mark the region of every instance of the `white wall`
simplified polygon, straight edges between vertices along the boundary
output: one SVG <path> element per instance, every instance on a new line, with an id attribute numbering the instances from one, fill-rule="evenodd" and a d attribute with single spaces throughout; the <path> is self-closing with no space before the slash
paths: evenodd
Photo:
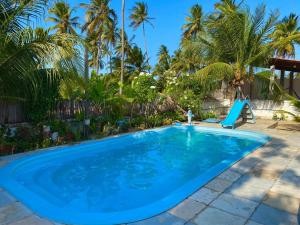
<path id="1" fill-rule="evenodd" d="M 254 100 L 252 101 L 251 102 L 253 107 L 253 111 L 256 117 L 259 118 L 268 119 L 272 119 L 274 114 L 279 110 L 283 110 L 295 114 L 300 114 L 300 112 L 292 105 L 290 101 L 284 101 L 280 103 L 276 103 L 272 101 L 268 100 Z M 230 100 L 228 99 L 223 99 L 225 100 L 205 102 L 202 106 L 203 110 L 204 111 L 208 112 L 210 111 L 215 112 L 221 114 L 227 114 L 230 108 Z M 288 116 L 287 120 L 293 120 L 293 116 Z"/>
<path id="2" fill-rule="evenodd" d="M 265 100 L 254 100 L 253 102 L 252 100 L 253 107 L 253 111 L 256 117 L 261 118 L 272 119 L 273 115 L 279 110 L 283 110 L 297 115 L 299 113 L 296 108 L 292 105 L 290 101 L 284 101 L 280 103 L 274 103 L 273 101 Z M 293 118 L 292 116 L 288 116 L 288 120 L 292 120 Z"/>

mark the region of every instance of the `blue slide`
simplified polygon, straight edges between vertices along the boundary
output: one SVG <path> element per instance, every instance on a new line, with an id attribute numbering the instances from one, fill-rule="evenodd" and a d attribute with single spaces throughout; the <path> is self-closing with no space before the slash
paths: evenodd
<path id="1" fill-rule="evenodd" d="M 234 104 L 231 109 L 229 113 L 225 119 L 221 122 L 222 127 L 231 127 L 233 130 L 237 120 L 242 116 L 244 107 L 247 107 L 247 114 L 250 114 L 253 121 L 255 120 L 251 105 L 249 100 L 247 99 L 243 100 L 237 99 L 239 100 L 235 100 Z M 250 119 L 248 118 L 242 118 L 245 119 Z"/>

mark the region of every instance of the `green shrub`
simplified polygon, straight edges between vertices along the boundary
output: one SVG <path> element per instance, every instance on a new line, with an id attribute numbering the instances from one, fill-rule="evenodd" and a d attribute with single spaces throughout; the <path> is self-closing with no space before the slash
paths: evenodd
<path id="1" fill-rule="evenodd" d="M 199 118 L 197 118 L 195 119 L 204 120 L 210 118 L 217 118 L 217 115 L 215 113 L 211 112 L 202 112 L 199 114 Z"/>
<path id="2" fill-rule="evenodd" d="M 145 120 L 143 116 L 138 116 L 136 117 L 131 119 L 129 122 L 130 127 L 138 127 L 145 122 Z"/>

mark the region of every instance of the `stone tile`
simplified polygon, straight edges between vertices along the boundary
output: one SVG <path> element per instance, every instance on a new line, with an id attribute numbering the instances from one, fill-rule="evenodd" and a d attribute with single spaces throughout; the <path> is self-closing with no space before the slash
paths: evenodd
<path id="1" fill-rule="evenodd" d="M 178 205 L 174 208 L 170 210 L 169 209 L 169 213 L 175 216 L 185 220 L 187 221 L 193 218 L 197 214 L 201 211 L 207 206 L 204 204 L 191 199 L 187 199 Z"/>
<path id="2" fill-rule="evenodd" d="M 269 192 L 266 196 L 263 202 L 265 204 L 274 208 L 280 209 L 281 210 L 286 211 L 293 214 L 298 214 L 300 204 L 300 200 L 296 198 L 287 196 L 272 192 Z"/>
<path id="3" fill-rule="evenodd" d="M 214 179 L 208 183 L 208 184 L 204 187 L 209 188 L 215 191 L 222 192 L 230 186 L 233 183 L 231 182 L 230 181 L 219 178 L 216 178 Z"/>
<path id="4" fill-rule="evenodd" d="M 258 163 L 259 163 L 259 160 L 257 158 L 253 157 L 251 159 L 251 154 L 249 155 L 232 166 L 233 169 L 237 172 L 241 174 L 247 173 L 250 170 Z"/>
<path id="5" fill-rule="evenodd" d="M 11 223 L 8 225 L 53 225 L 53 223 L 47 220 L 45 220 L 33 215 L 34 216 L 30 216 L 16 222 Z"/>
<path id="6" fill-rule="evenodd" d="M 200 190 L 193 194 L 190 198 L 197 201 L 208 205 L 209 204 L 215 199 L 216 199 L 220 192 L 215 191 L 207 188 L 201 188 Z"/>
<path id="7" fill-rule="evenodd" d="M 133 223 L 128 224 L 130 225 L 184 225 L 186 221 L 168 213 L 164 213 L 159 215 L 148 219 Z"/>
<path id="8" fill-rule="evenodd" d="M 200 225 L 244 225 L 246 221 L 247 220 L 238 216 L 232 215 L 230 214 L 215 208 L 209 207 L 208 207 L 196 217 L 193 221 L 195 224 Z"/>
<path id="9" fill-rule="evenodd" d="M 260 167 L 256 167 L 252 170 L 247 173 L 248 176 L 256 177 L 274 181 L 280 177 L 284 171 L 284 169 L 270 169 L 264 166 L 258 166 Z"/>
<path id="10" fill-rule="evenodd" d="M 244 185 L 253 187 L 267 190 L 271 188 L 274 183 L 274 181 L 263 178 L 252 176 L 249 175 L 249 174 L 241 177 L 235 184 L 236 185 L 244 186 Z"/>
<path id="11" fill-rule="evenodd" d="M 281 181 L 291 184 L 298 187 L 299 189 L 300 187 L 300 175 L 296 170 L 292 169 L 287 169 L 282 175 L 280 178 Z"/>
<path id="12" fill-rule="evenodd" d="M 283 149 L 280 149 L 280 151 L 273 149 L 273 151 L 267 152 L 269 153 L 263 155 L 264 157 L 260 159 L 264 162 L 267 162 L 271 164 L 278 165 L 283 165 L 287 166 L 289 163 L 291 159 L 292 155 L 287 154 Z"/>
<path id="13" fill-rule="evenodd" d="M 232 214 L 247 218 L 251 217 L 250 216 L 258 205 L 259 203 L 246 199 L 238 197 L 228 194 L 221 194 L 216 200 L 211 203 L 211 206 L 223 210 Z"/>
<path id="14" fill-rule="evenodd" d="M 3 225 L 9 224 L 25 218 L 33 214 L 32 213 L 32 212 L 25 207 L 20 203 L 14 203 L 7 206 L 0 208 L 0 224 Z"/>
<path id="15" fill-rule="evenodd" d="M 0 208 L 3 207 L 4 207 L 17 201 L 17 200 L 6 192 L 4 191 L 0 191 Z"/>
<path id="16" fill-rule="evenodd" d="M 299 160 L 293 159 L 295 160 L 291 161 L 291 163 L 287 166 L 286 170 L 288 171 L 292 171 L 298 176 L 300 176 L 300 158 L 299 156 Z"/>
<path id="17" fill-rule="evenodd" d="M 250 220 L 244 225 L 262 225 L 264 224 L 257 223 L 251 220 Z"/>
<path id="18" fill-rule="evenodd" d="M 248 199 L 253 201 L 260 202 L 264 197 L 267 194 L 268 190 L 255 187 L 245 184 L 236 183 L 232 185 L 226 192 L 227 193 L 240 197 Z"/>
<path id="19" fill-rule="evenodd" d="M 287 213 L 287 212 L 279 210 L 263 204 L 261 204 L 254 213 L 250 219 L 254 221 L 265 225 L 294 225 L 298 224 L 297 222 L 297 218 L 295 215 Z"/>
<path id="20" fill-rule="evenodd" d="M 299 189 L 300 187 L 286 182 L 281 181 L 277 181 L 271 189 L 272 192 L 278 193 L 284 195 L 286 195 L 300 199 L 300 193 Z"/>
<path id="21" fill-rule="evenodd" d="M 233 182 L 237 180 L 241 177 L 241 174 L 238 173 L 231 169 L 229 169 L 227 170 L 217 177 L 219 178 Z"/>
<path id="22" fill-rule="evenodd" d="M 289 163 L 283 163 L 277 162 L 279 163 L 271 162 L 262 162 L 257 165 L 257 167 L 261 167 L 265 170 L 274 171 L 283 171 L 287 168 L 288 164 Z"/>

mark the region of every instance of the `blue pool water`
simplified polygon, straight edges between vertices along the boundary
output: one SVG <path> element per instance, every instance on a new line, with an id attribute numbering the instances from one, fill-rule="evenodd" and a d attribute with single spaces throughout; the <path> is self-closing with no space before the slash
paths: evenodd
<path id="1" fill-rule="evenodd" d="M 65 147 L 28 156 L 14 162 L 0 170 L 0 185 L 41 216 L 60 222 L 70 224 L 115 224 L 131 222 L 147 218 L 153 216 L 171 208 L 190 195 L 211 179 L 223 171 L 246 154 L 254 150 L 268 141 L 268 137 L 264 135 L 255 133 L 190 126 L 172 126 L 164 128 L 149 130 L 91 142 Z"/>

